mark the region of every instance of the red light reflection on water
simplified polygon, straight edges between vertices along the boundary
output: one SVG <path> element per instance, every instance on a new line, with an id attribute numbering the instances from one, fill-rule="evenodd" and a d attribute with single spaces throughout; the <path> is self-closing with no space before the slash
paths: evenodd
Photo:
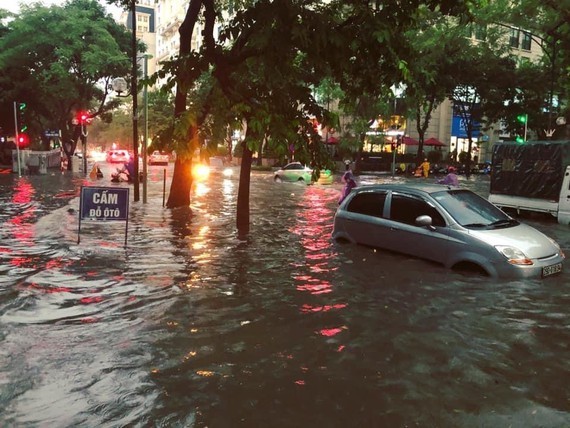
<path id="1" fill-rule="evenodd" d="M 96 296 L 92 297 L 84 297 L 80 299 L 80 303 L 85 304 L 99 303 L 103 301 L 104 300 L 103 297 L 99 296 Z"/>
<path id="2" fill-rule="evenodd" d="M 68 287 L 56 287 L 40 285 L 40 284 L 33 282 L 26 286 L 25 288 L 33 290 L 41 291 L 41 292 L 49 294 L 58 293 L 67 293 L 72 292 L 72 289 Z"/>
<path id="3" fill-rule="evenodd" d="M 20 213 L 10 218 L 7 222 L 8 225 L 12 225 L 13 227 L 11 231 L 15 239 L 27 245 L 33 244 L 33 226 L 32 222 L 35 210 L 33 206 L 29 206 Z M 35 191 L 30 182 L 25 179 L 22 179 L 16 184 L 12 198 L 12 202 L 14 205 L 25 204 L 30 204 L 33 198 Z"/>
<path id="4" fill-rule="evenodd" d="M 45 269 L 59 269 L 68 266 L 69 266 L 73 263 L 69 260 L 65 260 L 61 258 L 56 258 L 48 261 L 47 262 L 45 266 Z"/>
<path id="5" fill-rule="evenodd" d="M 23 256 L 19 257 L 15 257 L 10 260 L 10 265 L 21 268 L 37 268 L 44 262 L 41 256 Z M 54 258 L 45 262 L 44 270 L 56 269 L 71 265 L 72 261 L 68 260 L 64 260 L 61 258 Z"/>
<path id="6" fill-rule="evenodd" d="M 344 325 L 343 327 L 337 328 L 321 329 L 319 332 L 320 335 L 328 337 L 336 336 L 338 334 L 347 329 Z"/>
<path id="7" fill-rule="evenodd" d="M 333 217 L 333 212 L 329 207 L 332 200 L 336 200 L 337 195 L 328 188 L 317 186 L 313 186 L 303 193 L 301 204 L 307 208 L 300 211 L 296 225 L 291 229 L 292 233 L 299 236 L 301 244 L 304 249 L 304 260 L 298 260 L 293 263 L 295 270 L 307 268 L 313 275 L 298 275 L 294 278 L 301 284 L 296 287 L 298 291 L 308 292 L 315 295 L 331 293 L 333 285 L 327 280 L 312 276 L 315 274 L 325 274 L 335 269 L 330 264 L 330 248 L 332 244 L 330 240 L 330 234 Z"/>
<path id="8" fill-rule="evenodd" d="M 314 295 L 323 294 L 332 292 L 332 285 L 327 281 L 323 281 L 318 279 L 308 278 L 304 284 L 297 285 L 296 289 L 299 291 L 305 291 L 309 292 Z M 299 279 L 300 277 L 295 278 Z"/>
<path id="9" fill-rule="evenodd" d="M 17 204 L 29 203 L 32 199 L 32 195 L 35 193 L 33 187 L 30 182 L 25 179 L 20 179 L 15 187 L 15 191 L 12 197 L 12 203 Z"/>
<path id="10" fill-rule="evenodd" d="M 329 305 L 317 306 L 313 306 L 306 304 L 304 304 L 301 308 L 301 312 L 305 313 L 326 312 L 336 309 L 341 309 L 345 308 L 348 304 L 337 304 Z"/>
<path id="11" fill-rule="evenodd" d="M 33 259 L 28 257 L 15 257 L 10 260 L 10 264 L 15 267 L 23 268 L 24 267 L 31 268 L 35 267 Z"/>
<path id="12" fill-rule="evenodd" d="M 334 286 L 330 281 L 330 273 L 337 269 L 334 260 L 334 252 L 332 248 L 332 242 L 330 238 L 338 193 L 331 188 L 319 186 L 314 186 L 304 193 L 302 204 L 306 209 L 300 211 L 297 222 L 290 232 L 298 235 L 304 251 L 304 259 L 292 261 L 291 266 L 297 274 L 293 277 L 297 283 L 296 290 L 318 296 L 322 299 L 331 298 L 326 296 L 333 296 Z M 302 304 L 299 311 L 303 314 L 314 314 L 335 311 L 340 312 L 349 305 L 342 303 L 311 302 Z M 327 327 L 316 330 L 316 334 L 325 338 L 335 337 L 334 341 L 338 340 L 337 336 L 349 327 L 343 325 L 339 327 Z M 345 345 L 338 345 L 332 352 L 341 352 L 345 349 Z M 304 386 L 306 381 L 300 379 L 295 381 L 296 385 Z"/>

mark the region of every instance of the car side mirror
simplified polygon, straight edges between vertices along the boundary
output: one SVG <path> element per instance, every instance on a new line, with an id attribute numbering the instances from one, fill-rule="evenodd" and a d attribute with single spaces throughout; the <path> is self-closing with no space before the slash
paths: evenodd
<path id="1" fill-rule="evenodd" d="M 435 228 L 432 224 L 432 219 L 430 216 L 426 215 L 421 215 L 416 218 L 415 223 L 417 226 L 430 228 L 428 229 L 433 230 L 435 230 Z"/>

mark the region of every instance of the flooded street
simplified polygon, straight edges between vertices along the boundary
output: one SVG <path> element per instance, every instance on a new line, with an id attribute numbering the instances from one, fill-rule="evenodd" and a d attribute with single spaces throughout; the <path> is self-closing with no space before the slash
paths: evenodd
<path id="1" fill-rule="evenodd" d="M 190 210 L 163 208 L 163 167 L 149 167 L 148 204 L 130 202 L 127 248 L 124 244 L 125 222 L 81 222 L 81 243 L 77 243 L 80 186 L 129 186 L 109 182 L 111 166 L 103 165 L 104 179 L 94 182 L 84 175 L 57 172 L 44 176 L 0 175 L 0 426 L 17 427 L 562 427 L 570 426 L 570 263 L 566 260 L 563 274 L 543 280 L 500 281 L 462 275 L 424 261 L 358 246 L 334 244 L 329 238 L 342 184 L 304 186 L 296 183 L 274 183 L 270 172 L 253 172 L 251 190 L 251 232 L 247 242 L 236 239 L 235 222 L 238 170 L 229 179 L 214 171 L 206 182 L 197 183 Z M 570 228 L 539 216 L 523 219 L 559 242 L 566 254 L 570 255 Z M 460 184 L 488 197 L 488 178 L 481 175 Z M 394 180 L 388 176 L 357 176 L 360 185 Z M 172 165 L 166 171 L 166 193 L 169 189 Z"/>

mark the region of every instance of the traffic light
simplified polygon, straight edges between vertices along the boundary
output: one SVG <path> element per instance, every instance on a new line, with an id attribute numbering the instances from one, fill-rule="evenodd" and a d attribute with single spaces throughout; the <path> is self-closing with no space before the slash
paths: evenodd
<path id="1" fill-rule="evenodd" d="M 87 124 L 90 117 L 88 112 L 84 111 L 80 111 L 77 116 L 77 121 L 78 119 L 79 124 L 83 125 Z"/>
<path id="2" fill-rule="evenodd" d="M 18 103 L 18 133 L 23 133 L 27 131 L 28 127 L 25 120 L 25 112 L 27 105 L 27 103 L 21 102 L 22 103 Z"/>
<path id="3" fill-rule="evenodd" d="M 517 134 L 514 140 L 518 143 L 523 143 L 526 141 L 527 137 L 527 129 L 528 115 L 526 114 L 519 114 L 516 118 L 520 129 L 517 130 Z"/>
<path id="4" fill-rule="evenodd" d="M 18 136 L 18 147 L 21 148 L 25 148 L 29 146 L 30 142 L 30 140 L 27 134 L 23 133 L 19 133 Z"/>

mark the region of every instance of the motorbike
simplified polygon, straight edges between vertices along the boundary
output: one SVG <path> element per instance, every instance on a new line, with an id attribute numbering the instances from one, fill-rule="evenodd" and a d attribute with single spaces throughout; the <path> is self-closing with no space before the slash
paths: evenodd
<path id="1" fill-rule="evenodd" d="M 114 183 L 123 182 L 131 182 L 133 181 L 128 173 L 125 169 L 121 169 L 117 168 L 116 171 L 111 174 L 111 182 L 116 182 Z"/>

